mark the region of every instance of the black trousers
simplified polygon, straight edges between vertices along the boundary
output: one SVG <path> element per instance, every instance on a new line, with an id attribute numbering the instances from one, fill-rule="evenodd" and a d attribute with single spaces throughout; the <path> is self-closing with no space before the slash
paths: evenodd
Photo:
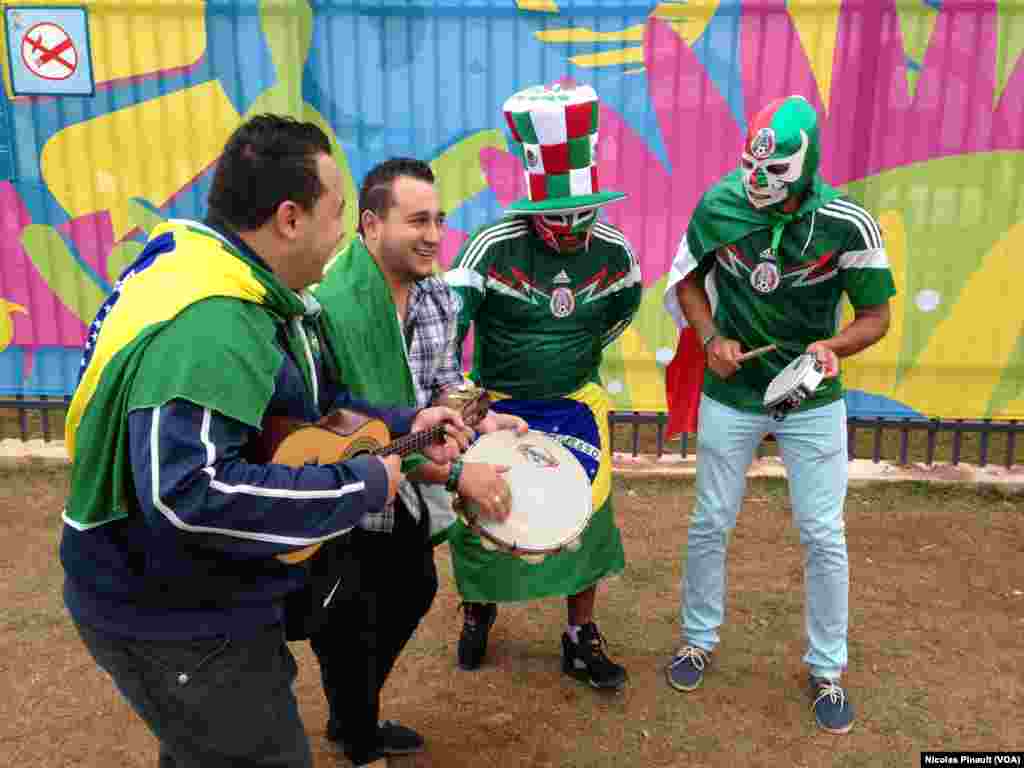
<path id="1" fill-rule="evenodd" d="M 424 511 L 419 522 L 415 521 L 400 501 L 396 505 L 394 530 L 389 533 L 367 531 L 357 528 L 348 535 L 350 550 L 340 592 L 333 598 L 326 623 L 310 637 L 311 645 L 319 660 L 324 690 L 330 709 L 330 716 L 344 743 L 346 755 L 356 763 L 366 761 L 373 751 L 380 712 L 380 692 L 396 660 L 433 602 L 438 585 L 433 549 L 429 541 L 428 515 Z"/>
<path id="2" fill-rule="evenodd" d="M 121 638 L 76 623 L 77 632 L 100 667 L 112 677 L 118 690 L 159 740 L 159 768 L 312 768 L 311 752 L 292 689 L 298 667 L 286 644 L 282 626 L 269 627 L 253 635 L 174 641 L 152 641 Z"/>

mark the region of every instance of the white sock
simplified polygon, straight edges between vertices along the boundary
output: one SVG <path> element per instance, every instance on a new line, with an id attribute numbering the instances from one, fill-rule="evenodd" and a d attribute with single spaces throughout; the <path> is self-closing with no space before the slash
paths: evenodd
<path id="1" fill-rule="evenodd" d="M 568 625 L 567 632 L 569 636 L 573 643 L 579 643 L 578 634 L 582 627 L 579 625 Z"/>

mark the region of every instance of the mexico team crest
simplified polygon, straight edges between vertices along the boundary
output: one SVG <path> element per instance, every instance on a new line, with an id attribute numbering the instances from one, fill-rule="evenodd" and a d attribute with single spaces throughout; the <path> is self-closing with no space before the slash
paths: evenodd
<path id="1" fill-rule="evenodd" d="M 750 282 L 753 288 L 760 293 L 765 294 L 772 293 L 778 286 L 780 282 L 780 277 L 778 269 L 775 263 L 770 261 L 761 261 L 751 273 L 750 278 Z"/>
<path id="2" fill-rule="evenodd" d="M 559 318 L 565 318 L 572 314 L 575 308 L 575 297 L 571 289 L 566 287 L 558 287 L 553 290 L 550 302 L 550 308 L 554 317 Z"/>
<path id="3" fill-rule="evenodd" d="M 776 145 L 775 133 L 771 128 L 765 127 L 760 129 L 751 141 L 751 154 L 758 159 L 764 159 L 768 157 L 775 151 Z"/>

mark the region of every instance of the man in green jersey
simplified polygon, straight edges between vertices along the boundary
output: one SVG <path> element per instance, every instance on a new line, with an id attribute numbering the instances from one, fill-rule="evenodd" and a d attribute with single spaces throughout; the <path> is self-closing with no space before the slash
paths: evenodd
<path id="1" fill-rule="evenodd" d="M 496 396 L 495 410 L 523 416 L 532 428 L 561 441 L 580 461 L 590 479 L 594 512 L 577 552 L 562 552 L 534 565 L 504 553 L 488 551 L 466 527 L 456 523 L 449 537 L 458 589 L 465 602 L 465 619 L 459 643 L 458 662 L 463 669 L 477 669 L 483 660 L 497 602 L 525 601 L 550 596 L 567 596 L 569 625 L 562 637 L 563 671 L 597 688 L 618 689 L 626 683 L 626 671 L 604 654 L 604 640 L 593 620 L 597 582 L 624 568 L 624 552 L 612 512 L 608 420 L 609 400 L 597 376 L 603 351 L 629 324 L 639 305 L 642 287 L 639 265 L 620 230 L 597 220 L 597 207 L 625 196 L 599 190 L 596 162 L 598 100 L 590 86 L 567 88 L 538 86 L 513 95 L 503 106 L 525 173 L 529 196 L 510 205 L 505 218 L 474 233 L 445 277 L 460 298 L 458 337 L 460 345 L 472 322 L 475 328 L 474 378 Z"/>
<path id="2" fill-rule="evenodd" d="M 836 734 L 851 730 L 855 712 L 839 682 L 847 663 L 848 563 L 843 514 L 848 474 L 846 415 L 838 361 L 870 346 L 883 337 L 889 327 L 889 299 L 896 291 L 878 225 L 871 215 L 824 182 L 817 173 L 820 154 L 816 111 L 803 97 L 793 96 L 770 103 L 752 119 L 739 167 L 709 189 L 697 205 L 675 258 L 665 295 L 666 308 L 681 327 L 692 326 L 703 341 L 707 362 L 698 419 L 697 500 L 689 529 L 681 615 L 683 642 L 666 670 L 669 683 L 680 691 L 695 691 L 712 661 L 724 615 L 726 547 L 742 500 L 746 474 L 758 444 L 769 432 L 776 435 L 789 480 L 794 517 L 805 552 L 806 655 L 814 714 L 819 727 Z M 827 375 L 821 386 L 781 422 L 775 422 L 763 406 L 764 393 L 773 376 L 804 351 L 814 354 Z M 840 301 L 844 292 L 854 309 L 854 321 L 838 330 Z M 738 358 L 746 350 L 774 344 L 776 350 L 744 362 Z"/>

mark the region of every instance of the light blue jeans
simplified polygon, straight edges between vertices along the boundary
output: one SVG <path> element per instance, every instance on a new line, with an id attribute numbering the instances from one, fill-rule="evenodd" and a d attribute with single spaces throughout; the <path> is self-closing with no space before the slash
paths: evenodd
<path id="1" fill-rule="evenodd" d="M 847 663 L 848 600 L 849 574 L 843 510 L 848 481 L 847 425 L 844 401 L 789 414 L 783 422 L 774 422 L 772 416 L 738 411 L 703 395 L 700 403 L 697 460 L 697 498 L 688 533 L 686 571 L 682 583 L 683 601 L 681 612 L 684 642 L 711 652 L 717 647 L 724 614 L 726 549 L 746 487 L 746 474 L 758 445 L 767 433 L 775 433 L 788 477 L 791 503 L 804 554 L 805 616 L 808 649 L 804 658 L 814 676 L 838 680 Z"/>

